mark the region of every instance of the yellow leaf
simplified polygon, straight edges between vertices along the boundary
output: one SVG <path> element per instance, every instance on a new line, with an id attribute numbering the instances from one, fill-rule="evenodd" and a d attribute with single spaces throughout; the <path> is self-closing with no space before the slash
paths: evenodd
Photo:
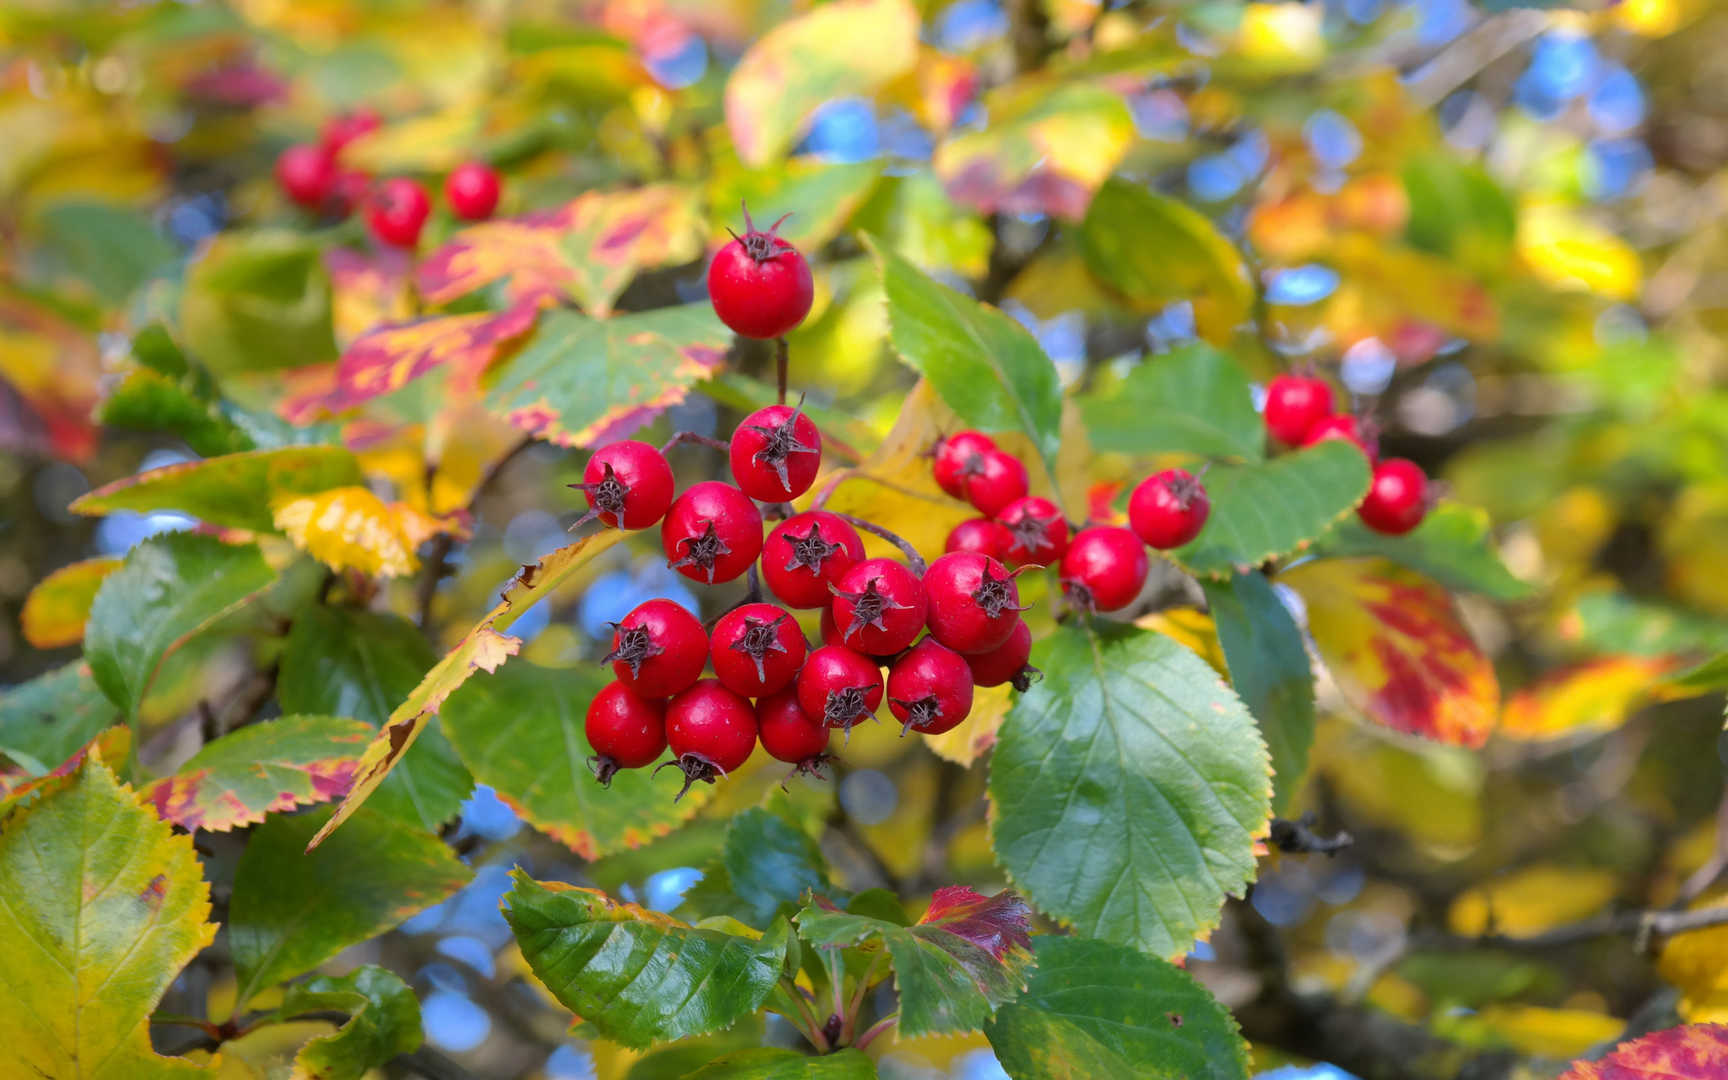
<path id="1" fill-rule="evenodd" d="M 1448 913 L 1448 924 L 1455 934 L 1475 936 L 1491 933 L 1518 937 L 1531 935 L 1593 915 L 1614 898 L 1619 882 L 1612 871 L 1580 867 L 1538 865 L 1515 871 L 1468 890 L 1453 901 Z"/>
<path id="2" fill-rule="evenodd" d="M 21 629 L 25 640 L 37 649 L 54 649 L 82 642 L 91 604 L 102 581 L 122 564 L 123 559 L 108 557 L 79 561 L 60 568 L 38 583 L 27 596 L 20 614 Z"/>
<path id="3" fill-rule="evenodd" d="M 1620 301 L 1635 300 L 1641 286 L 1642 268 L 1638 254 L 1613 232 L 1556 203 L 1534 202 L 1523 207 L 1519 217 L 1516 242 L 1518 252 L 1538 278 L 1558 287 L 1587 290 Z"/>
<path id="4" fill-rule="evenodd" d="M 1665 940 L 1658 958 L 1658 972 L 1681 991 L 1679 1012 L 1686 1020 L 1696 1023 L 1728 1023 L 1728 926 L 1719 926 L 1673 936 Z M 1714 907 L 1728 903 L 1728 890 L 1719 889 L 1705 894 L 1693 904 L 1693 908 Z"/>
<path id="5" fill-rule="evenodd" d="M 1513 695 L 1507 702 L 1498 729 L 1503 736 L 1521 740 L 1547 740 L 1585 732 L 1599 733 L 1619 727 L 1633 709 L 1653 690 L 1658 679 L 1680 665 L 1677 658 L 1624 655 L 1598 658 L 1550 674 Z"/>
<path id="6" fill-rule="evenodd" d="M 1482 1026 L 1519 1053 L 1549 1058 L 1568 1059 L 1581 1054 L 1598 1044 L 1614 1041 L 1626 1029 L 1625 1021 L 1604 1013 L 1581 1009 L 1551 1008 L 1527 1005 L 1486 1005 L 1479 1011 L 1476 1018 Z"/>
<path id="7" fill-rule="evenodd" d="M 1011 685 L 1005 684 L 997 687 L 978 688 L 975 692 L 972 710 L 962 724 L 940 735 L 923 735 L 926 744 L 935 755 L 967 768 L 995 744 L 998 731 L 1012 703 Z"/>
<path id="8" fill-rule="evenodd" d="M 1251 3 L 1244 6 L 1237 34 L 1237 47 L 1243 58 L 1276 67 L 1280 70 L 1301 71 L 1315 66 L 1326 55 L 1321 23 L 1322 10 L 1308 5 L 1280 3 Z"/>
<path id="9" fill-rule="evenodd" d="M 416 550 L 422 542 L 452 527 L 403 503 L 386 503 L 364 487 L 350 486 L 276 501 L 273 507 L 274 522 L 297 547 L 335 570 L 356 570 L 371 576 L 397 577 L 413 573 L 419 567 Z"/>
<path id="10" fill-rule="evenodd" d="M 1194 651 L 1222 676 L 1228 678 L 1227 665 L 1211 615 L 1193 608 L 1172 608 L 1142 616 L 1134 625 L 1161 633 Z"/>

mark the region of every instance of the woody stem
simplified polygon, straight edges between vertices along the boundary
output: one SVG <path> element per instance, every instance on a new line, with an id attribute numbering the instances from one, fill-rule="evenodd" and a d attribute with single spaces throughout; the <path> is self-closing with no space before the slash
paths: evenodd
<path id="1" fill-rule="evenodd" d="M 789 345 L 785 337 L 781 336 L 776 339 L 776 363 L 777 373 L 778 403 L 784 405 L 786 401 L 788 381 L 789 359 Z"/>
<path id="2" fill-rule="evenodd" d="M 896 545 L 905 555 L 911 568 L 921 576 L 926 572 L 927 566 L 923 558 L 911 543 L 898 535 L 878 525 L 855 516 L 835 511 L 826 511 L 856 527 L 871 533 Z"/>
<path id="3" fill-rule="evenodd" d="M 677 446 L 692 443 L 723 451 L 728 450 L 728 444 L 720 440 L 691 431 L 678 431 L 672 435 L 660 450 L 662 456 Z"/>

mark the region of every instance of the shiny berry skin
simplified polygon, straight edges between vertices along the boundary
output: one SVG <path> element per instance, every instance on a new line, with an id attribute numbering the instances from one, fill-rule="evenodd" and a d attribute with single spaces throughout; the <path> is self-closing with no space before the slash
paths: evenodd
<path id="1" fill-rule="evenodd" d="M 748 603 L 727 613 L 715 623 L 710 638 L 710 658 L 715 674 L 727 688 L 747 697 L 758 697 L 775 693 L 790 685 L 805 661 L 807 646 L 801 629 L 788 612 L 772 604 Z"/>
<path id="2" fill-rule="evenodd" d="M 761 559 L 762 578 L 768 589 L 787 606 L 800 609 L 829 608 L 832 598 L 828 585 L 836 582 L 855 563 L 864 560 L 864 546 L 858 533 L 851 525 L 835 515 L 824 511 L 806 511 L 789 518 L 772 529 L 764 542 Z"/>
<path id="3" fill-rule="evenodd" d="M 501 189 L 501 181 L 498 173 L 490 167 L 480 162 L 467 162 L 454 169 L 446 178 L 444 186 L 445 198 L 455 216 L 464 221 L 480 221 L 491 217 L 498 205 Z"/>
<path id="4" fill-rule="evenodd" d="M 717 481 L 702 481 L 687 488 L 670 506 L 662 523 L 662 544 L 670 566 L 692 580 L 712 584 L 729 581 L 742 575 L 761 552 L 763 540 L 761 514 L 753 502 L 737 487 Z"/>
<path id="5" fill-rule="evenodd" d="M 777 760 L 798 765 L 802 771 L 814 771 L 828 752 L 831 729 L 809 716 L 799 703 L 795 689 L 789 688 L 758 700 L 756 707 L 759 740 L 764 750 Z"/>
<path id="6" fill-rule="evenodd" d="M 973 703 L 973 680 L 970 668 L 959 654 L 927 637 L 898 659 L 889 670 L 886 695 L 892 714 L 903 723 L 902 736 L 910 729 L 933 735 L 951 730 L 965 719 Z"/>
<path id="7" fill-rule="evenodd" d="M 861 652 L 873 655 L 891 654 L 911 644 L 923 628 L 926 616 L 925 589 L 917 576 L 903 564 L 893 559 L 873 558 L 853 564 L 835 585 L 831 609 L 835 623 L 847 645 Z"/>
<path id="8" fill-rule="evenodd" d="M 1006 528 L 992 519 L 980 517 L 965 520 L 955 526 L 946 539 L 944 546 L 944 552 L 969 551 L 1001 560 L 1004 556 L 1013 538 Z"/>
<path id="9" fill-rule="evenodd" d="M 367 223 L 374 236 L 383 244 L 406 249 L 415 247 L 432 207 L 424 189 L 412 180 L 396 176 L 386 181 L 369 198 L 367 208 Z"/>
<path id="10" fill-rule="evenodd" d="M 1041 497 L 1028 496 L 1016 500 L 1001 511 L 996 519 L 1009 531 L 1010 541 L 1005 553 L 1007 563 L 1017 566 L 1031 565 L 1046 566 L 1055 564 L 1066 551 L 1069 540 L 1069 527 L 1059 508 L 1049 500 Z"/>
<path id="11" fill-rule="evenodd" d="M 624 440 L 609 444 L 594 452 L 585 465 L 582 484 L 573 486 L 583 490 L 592 513 L 610 528 L 643 529 L 660 521 L 672 503 L 675 484 L 673 473 L 665 458 L 656 447 L 639 441 Z"/>
<path id="12" fill-rule="evenodd" d="M 339 153 L 350 143 L 378 129 L 381 123 L 379 115 L 369 108 L 361 108 L 326 120 L 320 134 L 320 145 L 333 156 Z"/>
<path id="13" fill-rule="evenodd" d="M 696 616 L 673 600 L 651 599 L 640 604 L 614 625 L 612 649 L 601 662 L 611 664 L 619 682 L 641 697 L 665 698 L 689 688 L 699 678 L 708 658 L 708 638 Z"/>
<path id="14" fill-rule="evenodd" d="M 953 552 L 937 558 L 928 568 L 923 582 L 928 600 L 926 621 L 932 637 L 947 648 L 964 653 L 982 653 L 996 648 L 1008 639 L 1021 619 L 1017 586 L 999 560 L 973 552 Z"/>
<path id="15" fill-rule="evenodd" d="M 933 465 L 934 478 L 945 493 L 957 499 L 966 499 L 965 480 L 982 468 L 982 455 L 998 449 L 993 439 L 976 430 L 963 430 L 941 440 L 936 446 Z"/>
<path id="16" fill-rule="evenodd" d="M 1377 532 L 1390 535 L 1401 535 L 1414 529 L 1425 518 L 1428 507 L 1427 478 L 1419 465 L 1405 459 L 1392 458 L 1380 461 L 1374 469 L 1369 491 L 1358 508 L 1358 515 L 1367 526 Z"/>
<path id="17" fill-rule="evenodd" d="M 986 653 L 968 654 L 963 657 L 971 671 L 973 680 L 978 687 L 992 687 L 1012 682 L 1016 689 L 1022 691 L 1029 689 L 1032 679 L 1040 673 L 1028 665 L 1032 642 L 1030 628 L 1021 620 L 1007 640 L 1000 646 Z"/>
<path id="18" fill-rule="evenodd" d="M 707 281 L 710 298 L 717 315 L 726 326 L 744 338 L 777 339 L 798 326 L 809 312 L 813 301 L 813 278 L 804 257 L 789 243 L 775 235 L 779 221 L 765 231 L 757 231 L 745 209 L 746 233 L 721 248 L 710 265 Z"/>
<path id="19" fill-rule="evenodd" d="M 314 144 L 297 144 L 287 148 L 278 157 L 275 166 L 275 177 L 279 187 L 290 200 L 307 210 L 318 210 L 333 193 L 337 182 L 337 168 L 333 157 L 328 151 Z"/>
<path id="20" fill-rule="evenodd" d="M 1060 576 L 1063 587 L 1072 602 L 1083 609 L 1099 612 L 1116 611 L 1128 606 L 1139 596 L 1149 571 L 1149 561 L 1144 543 L 1133 531 L 1117 526 L 1087 527 L 1076 534 L 1061 562 Z"/>
<path id="21" fill-rule="evenodd" d="M 1315 377 L 1298 375 L 1279 375 L 1268 384 L 1264 413 L 1265 425 L 1274 438 L 1287 445 L 1299 445 L 1313 426 L 1333 413 L 1335 397 L 1330 386 L 1323 380 Z"/>
<path id="22" fill-rule="evenodd" d="M 873 714 L 882 701 L 883 683 L 880 668 L 874 660 L 843 645 L 826 645 L 811 652 L 796 682 L 797 699 L 805 714 L 830 728 L 842 728 L 848 735 L 853 724 Z"/>
<path id="23" fill-rule="evenodd" d="M 1201 531 L 1209 515 L 1210 503 L 1202 483 L 1184 469 L 1171 469 L 1153 475 L 1142 481 L 1131 493 L 1128 506 L 1130 524 L 1135 534 L 1149 546 L 1162 550 L 1179 547 L 1192 541 Z"/>
<path id="24" fill-rule="evenodd" d="M 1329 439 L 1340 439 L 1356 445 L 1372 463 L 1378 456 L 1377 439 L 1356 416 L 1345 414 L 1338 414 L 1323 418 L 1312 426 L 1302 440 L 1302 447 L 1308 447 Z"/>
<path id="25" fill-rule="evenodd" d="M 734 482 L 750 497 L 765 502 L 784 502 L 802 494 L 812 485 L 820 466 L 822 439 L 815 423 L 792 406 L 774 405 L 756 411 L 745 418 L 732 435 L 729 445 L 729 460 Z"/>
<path id="26" fill-rule="evenodd" d="M 1022 462 L 1011 454 L 996 448 L 980 456 L 976 469 L 964 477 L 966 499 L 985 517 L 995 517 L 1011 504 L 1026 496 L 1029 486 L 1027 470 Z"/>
<path id="27" fill-rule="evenodd" d="M 596 754 L 591 760 L 597 780 L 607 786 L 618 769 L 639 768 L 654 762 L 666 750 L 665 704 L 661 699 L 639 697 L 621 682 L 613 682 L 606 685 L 589 704 L 585 720 L 585 736 Z"/>
<path id="28" fill-rule="evenodd" d="M 676 764 L 684 774 L 686 782 L 676 798 L 681 798 L 697 780 L 713 784 L 717 776 L 729 774 L 743 765 L 755 749 L 758 732 L 755 710 L 750 701 L 728 689 L 715 679 L 703 679 L 670 700 L 666 707 L 666 736 Z"/>

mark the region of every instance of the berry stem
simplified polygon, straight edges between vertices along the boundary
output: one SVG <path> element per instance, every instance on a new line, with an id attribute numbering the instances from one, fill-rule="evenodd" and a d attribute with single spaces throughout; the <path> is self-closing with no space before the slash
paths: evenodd
<path id="1" fill-rule="evenodd" d="M 897 1011 L 884 1016 L 860 1035 L 854 1044 L 855 1049 L 863 1050 L 871 1042 L 896 1024 L 900 1018 Z"/>
<path id="2" fill-rule="evenodd" d="M 854 1033 L 859 1013 L 868 990 L 875 977 L 881 962 L 886 957 L 886 950 L 878 952 L 861 976 L 844 1014 L 844 1024 L 840 1041 L 848 1041 Z"/>
<path id="3" fill-rule="evenodd" d="M 906 557 L 910 566 L 920 577 L 927 571 L 927 564 L 914 546 L 908 541 L 896 534 L 880 526 L 861 518 L 838 511 L 828 511 L 853 526 L 871 533 L 896 545 Z"/>
<path id="4" fill-rule="evenodd" d="M 788 381 L 789 361 L 789 345 L 785 336 L 776 338 L 776 363 L 777 373 L 778 403 L 784 405 L 786 401 Z"/>
<path id="5" fill-rule="evenodd" d="M 751 603 L 761 602 L 763 597 L 759 575 L 756 565 L 752 563 L 747 570 L 746 578 L 747 586 L 746 602 Z"/>
<path id="6" fill-rule="evenodd" d="M 671 451 L 674 447 L 685 444 L 697 444 L 724 452 L 729 449 L 729 445 L 723 441 L 691 431 L 678 431 L 672 435 L 659 451 L 663 455 Z"/>

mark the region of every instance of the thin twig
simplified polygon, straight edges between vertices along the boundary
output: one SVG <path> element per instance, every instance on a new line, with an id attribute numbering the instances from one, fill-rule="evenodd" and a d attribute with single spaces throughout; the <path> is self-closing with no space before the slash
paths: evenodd
<path id="1" fill-rule="evenodd" d="M 1305 814 L 1301 819 L 1294 821 L 1275 817 L 1270 824 L 1269 843 L 1282 852 L 1292 854 L 1319 853 L 1330 857 L 1351 846 L 1355 840 L 1348 831 L 1340 831 L 1330 836 L 1323 836 L 1312 830 L 1314 820 L 1312 814 Z"/>
<path id="2" fill-rule="evenodd" d="M 779 404 L 784 405 L 786 401 L 788 385 L 789 365 L 789 345 L 785 336 L 776 338 L 775 350 L 776 354 L 777 386 L 777 400 Z"/>
<path id="3" fill-rule="evenodd" d="M 674 433 L 659 450 L 663 456 L 679 445 L 692 444 L 701 445 L 724 452 L 729 448 L 727 442 L 691 431 L 679 431 Z"/>
<path id="4" fill-rule="evenodd" d="M 897 1010 L 885 1016 L 863 1032 L 854 1044 L 855 1048 L 862 1050 L 899 1021 L 899 1014 Z"/>
<path id="5" fill-rule="evenodd" d="M 835 511 L 828 511 L 855 527 L 871 533 L 896 545 L 906 557 L 909 564 L 916 573 L 922 576 L 928 568 L 918 550 L 911 543 L 893 532 L 866 520 L 849 514 Z"/>

